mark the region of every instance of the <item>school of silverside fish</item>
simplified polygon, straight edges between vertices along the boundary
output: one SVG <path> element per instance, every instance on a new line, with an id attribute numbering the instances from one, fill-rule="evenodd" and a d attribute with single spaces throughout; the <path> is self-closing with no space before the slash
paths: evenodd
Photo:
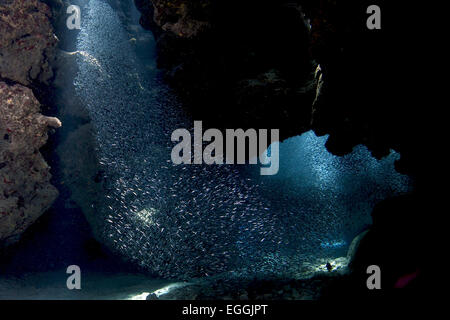
<path id="1" fill-rule="evenodd" d="M 324 146 L 327 137 L 316 137 L 312 131 L 280 143 L 280 173 L 272 177 L 260 177 L 258 166 L 239 167 L 228 165 L 174 165 L 170 160 L 172 146 L 171 133 L 178 128 L 191 128 L 194 122 L 183 114 L 176 99 L 155 74 L 147 71 L 136 55 L 119 17 L 107 3 L 99 0 L 90 0 L 83 12 L 83 23 L 77 41 L 79 71 L 74 82 L 78 96 L 82 99 L 94 124 L 100 164 L 104 173 L 103 194 L 98 195 L 95 223 L 102 239 L 108 246 L 131 262 L 162 277 L 173 278 L 197 277 L 233 271 L 248 274 L 258 272 L 274 275 L 290 274 L 314 259 L 342 255 L 349 243 L 364 225 L 371 224 L 370 212 L 376 202 L 390 195 L 408 191 L 408 179 L 395 172 L 393 163 L 399 156 L 394 153 L 380 161 L 373 159 L 365 147 L 357 147 L 348 156 L 336 157 L 328 153 Z M 245 168 L 250 174 L 243 174 Z"/>

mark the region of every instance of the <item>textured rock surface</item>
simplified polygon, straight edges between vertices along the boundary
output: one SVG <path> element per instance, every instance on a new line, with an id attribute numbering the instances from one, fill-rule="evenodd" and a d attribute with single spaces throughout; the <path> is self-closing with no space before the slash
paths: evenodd
<path id="1" fill-rule="evenodd" d="M 206 126 L 219 128 L 242 127 L 263 128 L 284 126 L 285 130 L 280 133 L 283 137 L 305 131 L 310 124 L 311 105 L 314 98 L 314 73 L 315 67 L 308 50 L 309 39 L 308 26 L 299 5 L 280 1 L 216 1 L 212 0 L 194 1 L 153 1 L 135 0 L 136 4 L 143 14 L 141 23 L 152 30 L 157 37 L 158 66 L 164 70 L 166 79 L 184 100 L 195 117 L 201 118 Z M 289 133 L 288 128 L 294 129 Z"/>
<path id="2" fill-rule="evenodd" d="M 297 279 L 289 278 L 262 278 L 256 277 L 253 279 L 226 276 L 222 275 L 209 278 L 198 279 L 189 283 L 179 283 L 171 285 L 167 293 L 159 292 L 149 294 L 145 299 L 150 300 L 256 300 L 317 300 L 323 298 L 329 286 L 339 284 L 348 277 L 345 272 L 332 272 L 324 271 L 317 274 L 313 277 Z"/>
<path id="3" fill-rule="evenodd" d="M 187 37 L 192 37 L 198 34 L 201 30 L 209 27 L 210 25 L 206 19 L 205 12 L 210 4 L 210 0 L 192 1 L 186 4 L 186 1 L 158 0 L 154 2 L 154 20 L 163 30 L 172 32 L 180 36 Z"/>
<path id="4" fill-rule="evenodd" d="M 53 74 L 52 70 L 49 64 L 53 58 L 55 48 L 57 41 L 50 22 L 51 12 L 48 6 L 37 0 L 17 0 L 11 1 L 0 1 L 0 78 L 8 79 L 28 85 L 34 82 L 39 82 L 46 83 L 52 78 Z"/>
<path id="5" fill-rule="evenodd" d="M 155 0 L 150 3 L 146 0 L 135 0 L 136 5 L 147 13 L 141 20 L 144 24 L 155 24 L 165 31 L 169 31 L 181 37 L 191 38 L 206 30 L 211 27 L 209 13 L 212 1 L 210 0 Z"/>
<path id="6" fill-rule="evenodd" d="M 49 127 L 57 127 L 62 126 L 58 119 L 44 116 L 39 113 L 40 105 L 34 96 L 31 90 L 19 84 L 12 86 L 0 81 L 0 131 L 1 135 L 0 146 L 0 240 L 13 241 L 40 216 L 49 208 L 58 195 L 58 191 L 50 183 L 49 168 L 39 151 L 47 140 L 47 132 Z"/>
<path id="7" fill-rule="evenodd" d="M 50 183 L 49 167 L 38 150 L 47 142 L 47 132 L 49 127 L 58 127 L 62 124 L 58 119 L 40 115 L 40 104 L 30 89 L 21 85 L 37 88 L 42 95 L 42 85 L 47 85 L 54 75 L 50 64 L 53 60 L 57 40 L 50 21 L 52 14 L 48 5 L 36 0 L 0 1 L 0 80 L 4 80 L 0 85 L 0 220 L 0 243 L 5 244 L 14 243 L 30 225 L 49 208 L 59 193 Z"/>
<path id="8" fill-rule="evenodd" d="M 411 106 L 424 102 L 424 95 L 411 95 L 410 91 L 423 92 L 422 83 L 418 77 L 425 70 L 415 63 L 426 49 L 416 45 L 426 32 L 420 24 L 407 23 L 403 18 L 415 15 L 414 7 L 382 1 L 330 0 L 241 1 L 193 0 L 134 0 L 143 14 L 141 23 L 152 30 L 158 37 L 158 65 L 166 70 L 167 79 L 181 95 L 188 98 L 203 119 L 208 118 L 208 112 L 214 109 L 212 117 L 235 127 L 241 126 L 254 127 L 271 125 L 282 129 L 283 138 L 313 129 L 318 135 L 329 134 L 327 149 L 338 156 L 348 153 L 358 144 L 365 144 L 376 158 L 386 156 L 391 148 L 401 153 L 402 157 L 397 166 L 401 172 L 417 176 L 423 168 L 420 150 L 416 146 L 421 134 L 417 127 L 426 115 Z M 373 3 L 383 8 L 382 30 L 370 30 L 366 29 L 367 7 Z M 321 66 L 315 82 L 311 75 L 316 63 Z M 231 119 L 221 113 L 222 108 L 234 115 Z M 197 28 L 199 20 L 207 27 Z M 311 90 L 314 85 L 318 90 Z"/>

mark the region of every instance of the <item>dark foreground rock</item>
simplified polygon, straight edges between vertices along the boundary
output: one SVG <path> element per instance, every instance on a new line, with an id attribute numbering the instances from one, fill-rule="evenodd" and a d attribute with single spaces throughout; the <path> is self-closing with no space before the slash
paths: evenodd
<path id="1" fill-rule="evenodd" d="M 171 1 L 159 0 L 151 1 L 135 0 L 137 5 L 143 13 L 141 23 L 153 31 L 157 39 L 158 65 L 164 72 L 165 78 L 183 99 L 195 118 L 203 120 L 206 126 L 218 128 L 242 127 L 247 128 L 286 128 L 281 133 L 284 137 L 305 131 L 309 126 L 312 102 L 315 96 L 315 86 L 314 73 L 316 66 L 309 53 L 309 26 L 299 5 L 282 1 Z"/>
<path id="2" fill-rule="evenodd" d="M 58 195 L 58 191 L 50 183 L 49 167 L 38 150 L 46 143 L 49 127 L 57 128 L 62 125 L 58 119 L 44 116 L 40 114 L 40 104 L 34 96 L 31 90 L 18 84 L 12 86 L 0 81 L 0 131 L 1 135 L 0 146 L 0 241 L 12 242 L 49 208 Z"/>
<path id="3" fill-rule="evenodd" d="M 329 0 L 322 1 L 302 0 L 277 1 L 273 0 L 256 1 L 176 0 L 135 0 L 142 13 L 141 23 L 152 30 L 157 38 L 158 66 L 164 70 L 166 79 L 190 105 L 194 118 L 201 119 L 211 127 L 263 127 L 280 128 L 282 139 L 313 129 L 319 135 L 330 134 L 326 147 L 332 153 L 338 155 L 348 154 L 358 144 L 365 144 L 376 158 L 383 158 L 393 149 L 402 154 L 397 164 L 398 170 L 421 179 L 425 178 L 423 172 L 423 152 L 416 144 L 424 142 L 423 133 L 419 128 L 424 126 L 431 114 L 424 112 L 422 107 L 430 97 L 426 93 L 426 46 L 416 45 L 426 42 L 427 31 L 421 24 L 409 23 L 407 17 L 417 15 L 418 6 L 389 3 L 385 1 Z M 380 5 L 383 13 L 382 30 L 370 30 L 366 27 L 367 7 L 373 4 Z"/>
<path id="4" fill-rule="evenodd" d="M 50 169 L 39 150 L 47 142 L 47 134 L 50 127 L 56 128 L 62 125 L 58 119 L 40 114 L 41 105 L 35 94 L 45 95 L 45 87 L 53 79 L 52 63 L 57 42 L 50 20 L 53 15 L 47 5 L 38 0 L 14 1 L 0 1 L 0 162 L 0 245 L 7 245 L 12 243 L 51 206 L 59 193 L 50 183 Z"/>
<path id="5" fill-rule="evenodd" d="M 261 276 L 256 275 L 252 278 L 247 278 L 228 274 L 222 274 L 207 278 L 201 278 L 188 282 L 184 282 L 175 283 L 163 289 L 151 293 L 147 296 L 147 300 L 267 300 L 317 300 L 323 298 L 330 286 L 340 283 L 350 276 L 343 270 L 334 272 L 328 271 L 320 271 L 307 277 L 303 276 L 299 278 L 289 278 Z"/>
<path id="6" fill-rule="evenodd" d="M 50 8 L 45 4 L 37 0 L 16 0 L 12 1 L 0 1 L 0 78 L 9 79 L 25 85 L 29 85 L 33 82 L 40 82 L 46 84 L 53 76 L 53 72 L 50 64 L 53 58 L 57 40 L 53 32 L 52 26 L 50 22 L 51 14 Z"/>

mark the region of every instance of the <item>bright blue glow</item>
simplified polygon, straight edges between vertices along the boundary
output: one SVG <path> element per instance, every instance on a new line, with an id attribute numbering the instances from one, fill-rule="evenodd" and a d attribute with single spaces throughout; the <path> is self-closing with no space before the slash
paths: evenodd
<path id="1" fill-rule="evenodd" d="M 323 248 L 341 248 L 348 244 L 347 243 L 346 241 L 332 241 L 330 242 L 326 241 L 328 242 L 323 242 L 319 245 Z"/>

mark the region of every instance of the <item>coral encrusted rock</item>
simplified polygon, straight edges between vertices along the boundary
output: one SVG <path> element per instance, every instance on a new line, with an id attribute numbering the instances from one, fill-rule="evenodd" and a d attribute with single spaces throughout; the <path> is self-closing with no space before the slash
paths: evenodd
<path id="1" fill-rule="evenodd" d="M 9 85 L 4 82 L 0 82 L 0 243 L 8 244 L 17 240 L 21 234 L 49 208 L 58 195 L 57 189 L 50 184 L 50 177 L 49 168 L 39 150 L 47 141 L 49 127 L 60 127 L 61 123 L 58 119 L 40 114 L 40 104 L 34 96 L 32 90 L 19 84 Z"/>
<path id="2" fill-rule="evenodd" d="M 47 5 L 37 0 L 4 0 L 0 2 L 0 78 L 7 79 L 26 85 L 36 82 L 47 84 L 53 75 L 50 63 L 54 56 L 54 52 L 57 42 L 50 20 L 51 16 L 51 10 Z"/>

